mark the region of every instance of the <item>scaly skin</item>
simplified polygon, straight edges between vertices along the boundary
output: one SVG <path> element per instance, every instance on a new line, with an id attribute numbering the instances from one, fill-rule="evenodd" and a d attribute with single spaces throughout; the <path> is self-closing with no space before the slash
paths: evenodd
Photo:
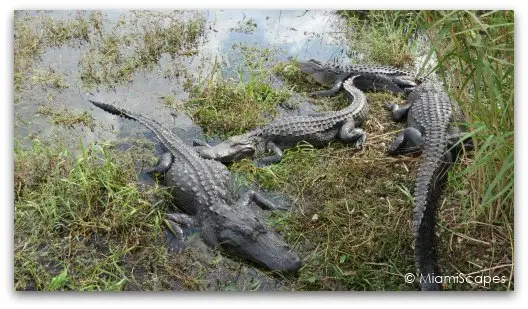
<path id="1" fill-rule="evenodd" d="M 173 196 L 177 205 L 193 216 L 196 221 L 201 225 L 201 236 L 208 245 L 216 247 L 228 253 L 251 261 L 271 270 L 286 272 L 294 272 L 300 268 L 302 262 L 297 255 L 290 251 L 285 243 L 277 234 L 265 227 L 263 223 L 248 206 L 253 201 L 263 208 L 278 208 L 256 191 L 248 191 L 235 201 L 229 194 L 230 173 L 224 165 L 218 162 L 201 158 L 192 147 L 186 145 L 181 139 L 164 128 L 155 121 L 105 103 L 89 100 L 96 106 L 108 112 L 127 118 L 137 120 L 151 130 L 168 150 L 168 154 L 163 156 L 154 170 L 161 173 L 165 174 L 165 182 L 171 187 Z M 189 218 L 182 216 L 173 218 L 180 223 L 188 222 Z"/>
<path id="2" fill-rule="evenodd" d="M 311 96 L 331 96 L 336 95 L 341 88 L 341 83 L 348 78 L 352 76 L 359 76 L 355 82 L 356 87 L 364 91 L 376 91 L 383 90 L 395 93 L 400 93 L 409 92 L 420 83 L 425 80 L 408 71 L 386 66 L 358 65 L 348 65 L 340 66 L 329 64 L 324 64 L 313 59 L 306 61 L 298 61 L 297 64 L 301 71 L 308 74 L 318 82 L 324 85 L 332 86 L 331 90 L 320 91 L 312 93 Z M 372 76 L 377 76 L 377 79 L 372 80 Z"/>
<path id="3" fill-rule="evenodd" d="M 302 141 L 308 142 L 316 147 L 321 147 L 334 139 L 338 139 L 346 143 L 351 143 L 356 147 L 360 147 L 364 143 L 366 136 L 362 129 L 357 128 L 366 118 L 368 111 L 368 106 L 365 95 L 354 86 L 354 77 L 345 81 L 344 86 L 350 105 L 339 111 L 317 113 L 306 116 L 287 117 L 278 119 L 262 127 L 241 135 L 234 136 L 219 144 L 212 147 L 208 146 L 198 148 L 201 156 L 205 158 L 217 160 L 225 163 L 235 161 L 271 150 L 276 154 L 256 161 L 259 166 L 280 161 L 283 149 L 295 146 Z"/>
<path id="4" fill-rule="evenodd" d="M 402 108 L 392 104 L 388 106 L 392 111 L 394 119 L 398 120 L 407 117 L 408 127 L 395 140 L 389 147 L 389 153 L 394 154 L 406 153 L 423 149 L 423 158 L 418 170 L 413 197 L 414 202 L 413 219 L 413 232 L 415 239 L 415 258 L 419 276 L 425 278 L 440 275 L 437 259 L 437 246 L 435 234 L 436 213 L 439 199 L 447 178 L 447 172 L 454 160 L 456 150 L 448 151 L 454 142 L 451 137 L 455 133 L 460 134 L 452 122 L 454 117 L 454 105 L 440 85 L 430 82 L 425 82 L 414 90 L 408 97 L 408 104 Z M 421 290 L 441 290 L 441 285 L 425 280 L 421 281 Z M 459 118 L 455 110 L 455 118 Z"/>

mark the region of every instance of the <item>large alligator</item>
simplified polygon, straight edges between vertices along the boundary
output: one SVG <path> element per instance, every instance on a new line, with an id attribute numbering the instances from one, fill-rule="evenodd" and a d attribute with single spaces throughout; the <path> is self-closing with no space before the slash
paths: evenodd
<path id="1" fill-rule="evenodd" d="M 432 277 L 440 275 L 440 271 L 437 261 L 437 241 L 435 235 L 436 212 L 439 199 L 447 178 L 447 171 L 453 163 L 463 143 L 458 143 L 463 135 L 456 122 L 463 120 L 463 115 L 457 105 L 452 102 L 440 84 L 428 81 L 422 84 L 409 94 L 406 106 L 400 107 L 394 103 L 387 106 L 392 112 L 392 116 L 396 120 L 407 119 L 407 128 L 393 141 L 388 150 L 390 154 L 400 154 L 418 151 L 422 151 L 422 161 L 419 167 L 415 184 L 413 196 L 414 207 L 413 212 L 413 232 L 415 240 L 415 259 L 422 290 L 441 290 L 441 285 L 433 281 Z"/>
<path id="2" fill-rule="evenodd" d="M 154 133 L 168 152 L 161 156 L 157 166 L 152 170 L 164 175 L 165 182 L 170 187 L 176 204 L 192 216 L 180 215 L 174 215 L 170 218 L 180 224 L 190 225 L 189 221 L 197 221 L 201 228 L 201 237 L 208 245 L 219 248 L 228 253 L 251 261 L 268 269 L 285 272 L 296 272 L 301 266 L 301 259 L 289 249 L 285 243 L 277 234 L 266 227 L 249 206 L 253 202 L 265 209 L 273 209 L 278 207 L 258 192 L 250 190 L 243 194 L 236 200 L 231 197 L 229 188 L 231 177 L 229 172 L 224 165 L 216 161 L 201 158 L 191 146 L 187 146 L 181 139 L 164 128 L 156 121 L 145 117 L 105 103 L 89 100 L 96 106 L 108 112 L 127 118 L 139 121 Z"/>
<path id="3" fill-rule="evenodd" d="M 354 86 L 354 76 L 343 83 L 345 93 L 350 104 L 343 110 L 317 113 L 305 116 L 297 116 L 280 118 L 264 126 L 241 135 L 234 136 L 217 145 L 211 147 L 202 143 L 202 147 L 197 148 L 202 157 L 228 163 L 268 151 L 273 151 L 274 155 L 256 160 L 257 165 L 263 165 L 280 161 L 283 155 L 282 150 L 295 145 L 302 141 L 308 142 L 316 147 L 324 146 L 334 139 L 338 139 L 346 143 L 350 143 L 356 147 L 360 147 L 364 143 L 366 136 L 365 132 L 356 126 L 363 124 L 368 112 L 368 105 L 364 93 Z"/>
<path id="4" fill-rule="evenodd" d="M 297 65 L 301 72 L 306 73 L 318 82 L 324 85 L 331 86 L 331 89 L 327 90 L 313 92 L 308 95 L 315 97 L 326 97 L 336 95 L 342 88 L 344 81 L 352 76 L 358 76 L 355 81 L 355 86 L 361 90 L 366 91 L 378 91 L 383 90 L 395 93 L 410 93 L 416 86 L 424 81 L 422 77 L 417 77 L 414 73 L 407 71 L 387 66 L 357 65 L 336 65 L 327 63 L 325 64 L 313 59 L 306 61 L 296 61 Z"/>

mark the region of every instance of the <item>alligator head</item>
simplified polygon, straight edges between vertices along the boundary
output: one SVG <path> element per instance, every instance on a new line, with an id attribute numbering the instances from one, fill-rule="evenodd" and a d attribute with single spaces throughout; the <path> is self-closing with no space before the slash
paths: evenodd
<path id="1" fill-rule="evenodd" d="M 285 242 L 273 231 L 265 227 L 263 222 L 255 216 L 251 208 L 247 207 L 241 207 L 224 216 L 217 217 L 216 222 L 211 222 L 203 224 L 202 233 L 203 239 L 211 245 L 220 246 L 224 252 L 253 262 L 258 265 L 273 271 L 288 272 L 296 272 L 301 266 L 301 260 L 295 253 L 290 250 Z"/>
<path id="2" fill-rule="evenodd" d="M 214 146 L 210 147 L 201 148 L 198 150 L 201 157 L 207 159 L 211 159 L 225 163 L 237 161 L 244 158 L 253 156 L 256 150 L 256 145 L 255 137 L 251 134 L 243 134 L 241 135 L 233 136 L 221 143 Z"/>
<path id="3" fill-rule="evenodd" d="M 307 74 L 322 85 L 332 85 L 340 79 L 341 79 L 344 72 L 340 71 L 331 70 L 331 69 L 315 59 L 311 59 L 307 61 L 297 61 L 297 64 L 300 71 Z"/>

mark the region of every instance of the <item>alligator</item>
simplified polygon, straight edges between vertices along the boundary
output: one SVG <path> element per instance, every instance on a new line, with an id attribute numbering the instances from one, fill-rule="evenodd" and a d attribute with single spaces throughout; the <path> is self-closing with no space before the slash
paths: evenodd
<path id="1" fill-rule="evenodd" d="M 309 114 L 305 116 L 296 116 L 280 118 L 266 125 L 243 134 L 231 137 L 216 146 L 210 146 L 203 142 L 196 141 L 198 151 L 203 158 L 212 159 L 226 163 L 235 161 L 269 151 L 273 151 L 274 155 L 255 160 L 256 166 L 262 166 L 267 164 L 279 162 L 283 154 L 282 150 L 296 145 L 302 141 L 308 142 L 315 147 L 322 147 L 334 139 L 338 139 L 345 143 L 349 143 L 358 148 L 362 146 L 366 138 L 365 132 L 356 126 L 363 124 L 368 112 L 368 105 L 364 93 L 354 86 L 355 75 L 344 82 L 343 86 L 350 105 L 342 110 Z"/>
<path id="2" fill-rule="evenodd" d="M 414 152 L 422 152 L 422 160 L 417 173 L 413 196 L 413 235 L 415 239 L 415 261 L 422 290 L 441 290 L 441 285 L 426 279 L 440 274 L 437 258 L 437 240 L 435 234 L 436 212 L 440 196 L 447 178 L 447 172 L 453 163 L 462 146 L 467 147 L 462 142 L 464 136 L 461 130 L 457 125 L 457 121 L 463 121 L 463 115 L 456 103 L 452 102 L 440 84 L 427 80 L 409 94 L 406 105 L 401 107 L 395 104 L 388 104 L 387 108 L 392 112 L 393 119 L 399 121 L 407 119 L 407 127 L 395 139 L 388 148 L 388 152 L 393 155 Z"/>
<path id="3" fill-rule="evenodd" d="M 218 248 L 231 255 L 246 259 L 272 271 L 289 272 L 296 272 L 301 266 L 301 259 L 289 249 L 285 242 L 273 231 L 267 228 L 249 205 L 254 202 L 263 209 L 276 209 L 280 208 L 259 192 L 252 190 L 247 190 L 236 199 L 230 193 L 231 175 L 224 165 L 216 161 L 201 158 L 191 146 L 187 145 L 177 136 L 166 129 L 156 121 L 109 104 L 93 100 L 88 100 L 94 105 L 110 113 L 138 121 L 152 131 L 168 151 L 160 157 L 157 165 L 149 171 L 164 175 L 164 181 L 170 189 L 176 205 L 186 213 L 172 215 L 168 218 L 174 223 L 173 227 L 181 233 L 180 225 L 190 225 L 196 222 L 200 227 L 200 234 L 205 243 L 210 246 Z"/>
<path id="4" fill-rule="evenodd" d="M 325 64 L 313 59 L 306 61 L 298 61 L 296 62 L 301 72 L 306 73 L 318 82 L 324 85 L 331 86 L 329 90 L 316 91 L 309 94 L 312 97 L 328 97 L 336 95 L 343 87 L 343 81 L 352 76 L 358 76 L 355 81 L 355 86 L 361 90 L 366 91 L 378 91 L 383 90 L 399 94 L 409 94 L 416 86 L 425 80 L 421 77 L 417 77 L 414 73 L 407 71 L 387 66 L 357 65 L 336 65 L 327 63 Z"/>

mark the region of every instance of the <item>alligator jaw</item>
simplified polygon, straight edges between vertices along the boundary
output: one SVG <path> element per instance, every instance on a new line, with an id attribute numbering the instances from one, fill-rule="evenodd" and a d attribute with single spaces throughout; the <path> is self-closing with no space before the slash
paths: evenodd
<path id="1" fill-rule="evenodd" d="M 300 71 L 307 74 L 319 83 L 323 85 L 331 85 L 335 84 L 338 80 L 342 78 L 340 75 L 333 72 L 324 67 L 320 62 L 311 59 L 307 61 L 296 61 Z"/>
<path id="2" fill-rule="evenodd" d="M 219 233 L 219 240 L 222 247 L 225 251 L 244 259 L 249 260 L 263 267 L 272 271 L 277 271 L 287 273 L 292 273 L 297 271 L 302 265 L 301 259 L 286 246 L 284 242 L 280 239 L 276 233 L 268 230 L 257 235 L 251 240 L 235 231 L 226 229 Z"/>
<path id="3" fill-rule="evenodd" d="M 202 158 L 216 160 L 221 162 L 228 163 L 240 160 L 244 158 L 250 157 L 254 155 L 256 148 L 253 141 L 249 138 L 243 135 L 241 136 L 235 136 L 217 145 L 210 147 L 205 147 L 198 149 L 199 153 Z"/>

